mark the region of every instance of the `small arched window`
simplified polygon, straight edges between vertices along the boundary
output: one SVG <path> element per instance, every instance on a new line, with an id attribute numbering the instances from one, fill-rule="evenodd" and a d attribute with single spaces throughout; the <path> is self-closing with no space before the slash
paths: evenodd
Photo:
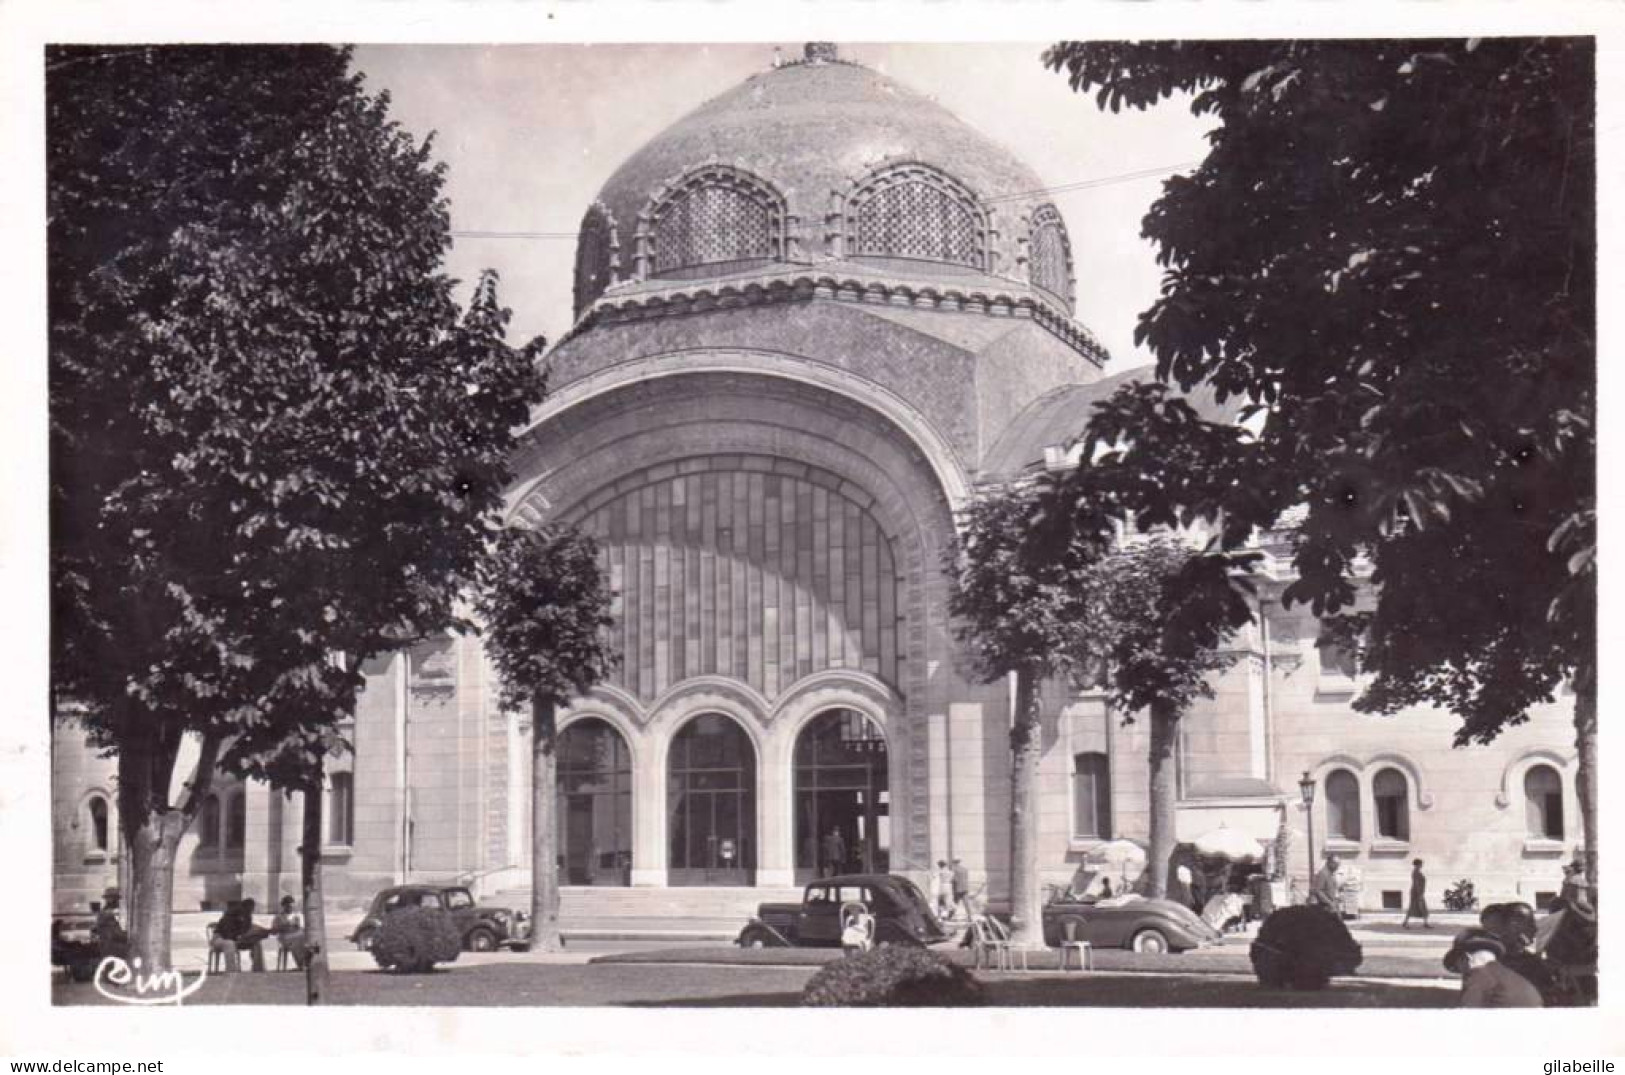
<path id="1" fill-rule="evenodd" d="M 246 824 L 246 795 L 239 789 L 227 798 L 225 817 L 225 846 L 227 850 L 242 850 L 245 844 Z"/>
<path id="2" fill-rule="evenodd" d="M 1072 262 L 1069 241 L 1059 213 L 1052 205 L 1044 205 L 1035 211 L 1032 220 L 1029 255 L 1029 273 L 1033 285 L 1070 304 Z"/>
<path id="3" fill-rule="evenodd" d="M 354 786 L 353 775 L 348 772 L 335 772 L 330 777 L 327 807 L 328 845 L 347 847 L 353 845 L 354 831 Z"/>
<path id="4" fill-rule="evenodd" d="M 1373 781 L 1373 791 L 1377 837 L 1388 840 L 1408 842 L 1410 838 L 1408 816 L 1409 795 L 1408 780 L 1400 770 L 1391 767 L 1379 770 Z"/>
<path id="5" fill-rule="evenodd" d="M 1327 836 L 1357 842 L 1361 836 L 1360 813 L 1360 796 L 1358 782 L 1354 774 L 1346 769 L 1335 769 L 1325 777 L 1327 820 Z"/>
<path id="6" fill-rule="evenodd" d="M 1099 752 L 1075 754 L 1073 780 L 1074 836 L 1108 838 L 1112 836 L 1112 810 L 1110 773 L 1107 755 Z"/>
<path id="7" fill-rule="evenodd" d="M 952 179 L 921 165 L 901 165 L 871 176 L 852 196 L 849 209 L 851 250 L 854 255 L 904 258 L 946 262 L 985 270 L 987 229 L 985 215 L 972 195 Z"/>
<path id="8" fill-rule="evenodd" d="M 106 853 L 109 849 L 109 807 L 107 799 L 99 794 L 90 796 L 86 804 L 86 808 L 89 831 L 90 846 L 93 851 Z"/>
<path id="9" fill-rule="evenodd" d="M 782 256 L 784 217 L 783 199 L 765 184 L 738 170 L 716 165 L 688 175 L 660 199 L 653 210 L 650 234 L 653 272 L 659 276 L 687 268 L 775 260 Z"/>
<path id="10" fill-rule="evenodd" d="M 199 848 L 212 848 L 219 847 L 221 831 L 221 808 L 218 796 L 211 794 L 205 798 L 198 815 Z"/>
<path id="11" fill-rule="evenodd" d="M 1565 836 L 1562 779 L 1557 770 L 1550 765 L 1539 764 L 1529 767 L 1524 776 L 1527 829 L 1529 836 L 1539 839 L 1563 840 Z"/>

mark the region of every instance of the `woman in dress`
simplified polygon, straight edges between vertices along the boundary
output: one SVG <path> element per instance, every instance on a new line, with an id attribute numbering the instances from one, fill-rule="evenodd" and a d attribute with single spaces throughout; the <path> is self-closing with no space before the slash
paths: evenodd
<path id="1" fill-rule="evenodd" d="M 1412 917 L 1420 918 L 1423 928 L 1430 928 L 1428 907 L 1426 901 L 1426 878 L 1423 872 L 1423 860 L 1418 858 L 1413 861 L 1408 904 L 1402 927 L 1408 929 Z"/>

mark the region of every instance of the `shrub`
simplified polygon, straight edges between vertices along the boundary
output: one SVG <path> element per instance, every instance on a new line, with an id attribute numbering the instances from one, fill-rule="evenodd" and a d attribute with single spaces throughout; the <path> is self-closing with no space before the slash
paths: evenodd
<path id="1" fill-rule="evenodd" d="M 1353 974 L 1362 960 L 1362 951 L 1338 916 L 1318 907 L 1299 906 L 1276 909 L 1264 922 L 1250 951 L 1251 962 L 1260 984 L 1271 988 L 1322 989 L 1333 975 Z"/>
<path id="2" fill-rule="evenodd" d="M 1460 912 L 1473 910 L 1477 905 L 1477 899 L 1473 883 L 1466 879 L 1461 879 L 1444 891 L 1443 896 L 1443 902 L 1448 910 Z"/>
<path id="3" fill-rule="evenodd" d="M 828 963 L 805 986 L 802 998 L 803 1006 L 828 1007 L 945 1007 L 978 1006 L 987 1003 L 983 985 L 965 967 L 929 950 L 889 945 Z"/>
<path id="4" fill-rule="evenodd" d="M 435 964 L 456 961 L 461 949 L 461 936 L 450 913 L 440 908 L 409 906 L 386 914 L 373 942 L 370 951 L 379 967 L 405 973 L 423 973 L 431 970 Z"/>

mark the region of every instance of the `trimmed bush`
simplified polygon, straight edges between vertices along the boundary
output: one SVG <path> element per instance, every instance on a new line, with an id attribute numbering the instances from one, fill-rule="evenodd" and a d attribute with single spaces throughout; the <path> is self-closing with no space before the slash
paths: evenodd
<path id="1" fill-rule="evenodd" d="M 1471 911 L 1477 907 L 1478 901 L 1473 882 L 1466 879 L 1461 879 L 1443 892 L 1443 901 L 1448 911 L 1459 912 Z"/>
<path id="2" fill-rule="evenodd" d="M 826 964 L 808 983 L 803 992 L 802 1005 L 818 1007 L 955 1007 L 984 1005 L 987 999 L 982 984 L 964 967 L 939 954 L 924 949 L 887 945 Z"/>
<path id="3" fill-rule="evenodd" d="M 430 971 L 436 963 L 448 963 L 456 960 L 461 950 L 461 935 L 450 913 L 440 908 L 424 907 L 407 907 L 386 914 L 369 950 L 379 967 L 403 973 L 421 973 Z"/>
<path id="4" fill-rule="evenodd" d="M 1317 906 L 1297 906 L 1277 909 L 1264 922 L 1250 950 L 1251 961 L 1259 983 L 1269 988 L 1323 989 L 1332 976 L 1353 974 L 1359 965 L 1364 954 L 1339 917 Z"/>

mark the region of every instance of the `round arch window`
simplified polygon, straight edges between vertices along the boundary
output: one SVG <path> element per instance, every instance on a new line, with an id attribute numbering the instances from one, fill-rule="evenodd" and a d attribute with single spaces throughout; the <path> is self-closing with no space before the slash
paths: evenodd
<path id="1" fill-rule="evenodd" d="M 690 719 L 672 739 L 668 761 L 668 880 L 671 885 L 753 885 L 756 862 L 756 801 L 757 763 L 750 737 L 736 721 L 721 713 L 705 713 Z"/>

